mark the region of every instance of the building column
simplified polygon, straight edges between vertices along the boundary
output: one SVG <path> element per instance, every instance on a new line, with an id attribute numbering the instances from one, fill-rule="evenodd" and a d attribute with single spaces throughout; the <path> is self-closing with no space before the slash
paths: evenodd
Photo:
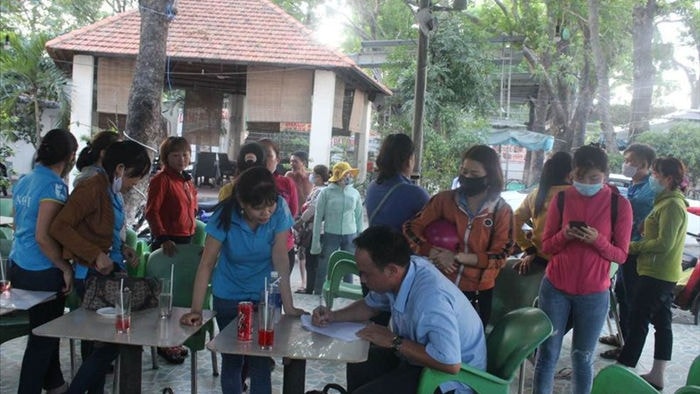
<path id="1" fill-rule="evenodd" d="M 367 175 L 367 168 L 371 123 L 372 103 L 366 98 L 364 104 L 363 118 L 361 123 L 362 127 L 359 133 L 358 156 L 357 156 L 359 172 L 358 183 L 364 182 Z"/>
<path id="2" fill-rule="evenodd" d="M 312 101 L 311 128 L 309 139 L 309 159 L 311 166 L 321 164 L 328 166 L 330 161 L 334 103 L 335 83 L 335 73 L 330 71 L 316 70 L 314 73 L 314 88 Z"/>
<path id="3" fill-rule="evenodd" d="M 95 60 L 93 56 L 85 55 L 76 55 L 73 57 L 72 80 L 71 101 L 70 132 L 75 136 L 79 144 L 78 153 L 86 146 L 86 140 L 92 139 L 92 118 L 94 109 L 93 104 L 94 78 Z M 77 172 L 75 169 L 69 174 L 69 187 L 70 187 Z"/>
<path id="4" fill-rule="evenodd" d="M 247 133 L 245 125 L 245 102 L 245 95 L 236 95 L 232 94 L 228 96 L 229 129 L 228 142 L 226 150 L 230 160 L 235 161 L 242 145 L 247 137 Z"/>

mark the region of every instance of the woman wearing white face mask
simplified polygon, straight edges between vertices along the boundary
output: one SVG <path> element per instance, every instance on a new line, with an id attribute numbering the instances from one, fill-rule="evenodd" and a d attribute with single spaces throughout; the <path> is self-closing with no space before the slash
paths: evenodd
<path id="1" fill-rule="evenodd" d="M 358 169 L 354 169 L 346 162 L 339 162 L 333 166 L 332 175 L 328 180 L 328 186 L 320 192 L 316 205 L 311 246 L 311 254 L 321 254 L 318 263 L 314 287 L 315 294 L 321 294 L 323 284 L 327 275 L 328 260 L 332 252 L 339 249 L 351 252 L 355 250 L 352 240 L 363 230 L 362 213 L 362 203 L 360 194 L 353 186 L 354 179 L 358 173 Z M 323 239 L 321 239 L 321 225 L 325 226 Z"/>
<path id="2" fill-rule="evenodd" d="M 639 360 L 647 336 L 649 323 L 654 324 L 655 334 L 654 359 L 652 370 L 642 377 L 659 390 L 663 389 L 666 364 L 671 358 L 673 336 L 671 324 L 671 303 L 673 299 L 673 291 L 681 273 L 681 263 L 687 225 L 686 209 L 688 204 L 682 193 L 687 185 L 685 181 L 685 166 L 676 158 L 660 158 L 654 162 L 649 184 L 656 196 L 653 209 L 644 222 L 643 239 L 630 243 L 630 253 L 638 254 L 637 271 L 639 275 L 636 286 L 632 291 L 632 301 L 629 319 L 628 334 L 625 338 L 625 344 L 618 358 L 619 363 L 634 368 Z"/>
<path id="3" fill-rule="evenodd" d="M 313 293 L 319 256 L 318 254 L 311 254 L 310 248 L 313 231 L 313 222 L 317 200 L 320 193 L 325 187 L 330 176 L 328 168 L 324 165 L 315 165 L 313 170 L 309 175 L 309 182 L 314 186 L 301 208 L 301 215 L 295 224 L 295 228 L 298 232 L 298 242 L 302 248 L 305 254 L 307 277 L 305 289 L 296 291 L 308 294 Z"/>
<path id="4" fill-rule="evenodd" d="M 610 261 L 622 262 L 626 260 L 632 225 L 632 212 L 629 202 L 615 193 L 613 189 L 604 184 L 608 171 L 607 154 L 599 148 L 592 146 L 583 146 L 576 151 L 573 158 L 574 170 L 573 187 L 559 193 L 551 200 L 542 240 L 544 253 L 551 255 L 539 293 L 539 307 L 549 316 L 554 328 L 554 334 L 541 345 L 537 357 L 533 387 L 533 393 L 552 393 L 554 370 L 559 356 L 569 314 L 573 315 L 573 339 L 571 353 L 573 373 L 572 381 L 574 393 L 590 393 L 593 377 L 592 363 L 596 344 L 608 311 L 610 278 Z"/>

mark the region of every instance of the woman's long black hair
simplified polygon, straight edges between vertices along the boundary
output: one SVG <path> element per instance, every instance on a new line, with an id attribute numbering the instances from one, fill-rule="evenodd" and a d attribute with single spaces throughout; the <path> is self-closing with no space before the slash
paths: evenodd
<path id="1" fill-rule="evenodd" d="M 236 180 L 235 186 L 232 194 L 227 198 L 218 203 L 214 210 L 222 209 L 219 217 L 218 226 L 227 232 L 230 228 L 233 212 L 242 210 L 241 203 L 255 207 L 263 205 L 267 206 L 276 203 L 278 198 L 278 194 L 274 178 L 272 174 L 265 166 L 256 166 L 243 171 Z"/>
<path id="2" fill-rule="evenodd" d="M 535 204 L 533 216 L 537 216 L 544 210 L 544 206 L 546 201 L 546 197 L 553 186 L 569 184 L 568 178 L 572 170 L 572 156 L 567 152 L 560 151 L 551 156 L 544 164 L 535 200 Z"/>

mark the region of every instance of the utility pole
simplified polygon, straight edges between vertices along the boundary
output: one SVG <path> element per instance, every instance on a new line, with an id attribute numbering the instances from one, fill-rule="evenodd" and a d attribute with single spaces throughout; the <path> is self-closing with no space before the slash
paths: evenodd
<path id="1" fill-rule="evenodd" d="M 427 51 L 429 43 L 429 39 L 426 33 L 422 29 L 418 29 L 419 33 L 418 50 L 417 67 L 415 83 L 413 133 L 413 140 L 415 148 L 415 156 L 414 177 L 420 179 L 422 168 L 423 144 L 423 130 L 424 114 L 425 96 L 427 80 Z M 420 0 L 419 11 L 430 8 L 431 0 Z"/>

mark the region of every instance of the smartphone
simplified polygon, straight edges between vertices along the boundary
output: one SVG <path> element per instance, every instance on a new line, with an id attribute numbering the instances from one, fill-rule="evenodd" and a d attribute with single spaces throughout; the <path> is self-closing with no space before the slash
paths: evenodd
<path id="1" fill-rule="evenodd" d="M 569 223 L 569 227 L 572 228 L 582 228 L 587 227 L 586 223 L 582 221 L 570 221 Z"/>

